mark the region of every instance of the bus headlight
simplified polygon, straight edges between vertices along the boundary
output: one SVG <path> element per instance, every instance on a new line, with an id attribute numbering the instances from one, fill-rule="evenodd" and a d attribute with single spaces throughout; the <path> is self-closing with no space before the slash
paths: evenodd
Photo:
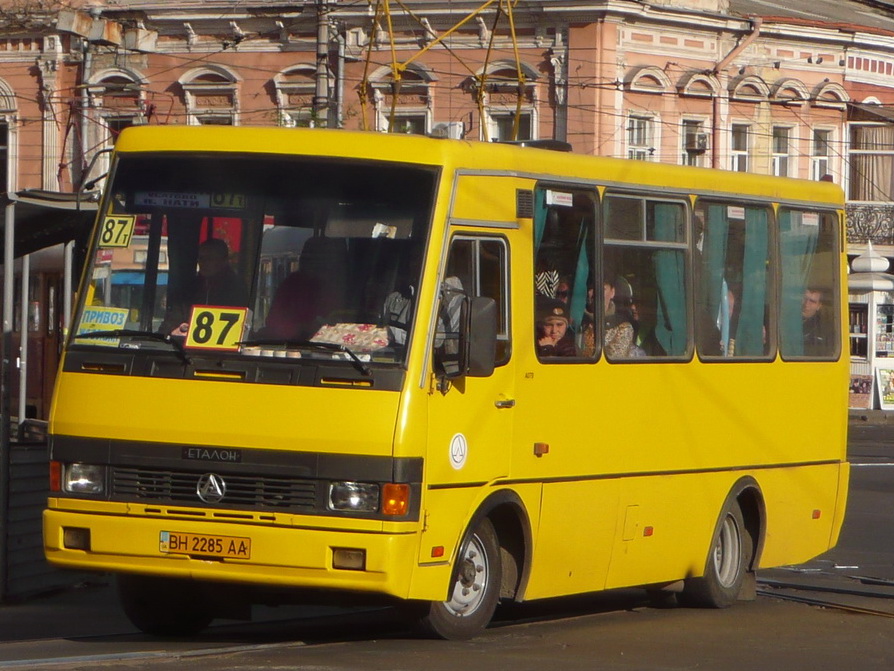
<path id="1" fill-rule="evenodd" d="M 359 512 L 377 512 L 379 507 L 379 488 L 377 484 L 351 482 L 332 482 L 329 488 L 329 508 L 334 511 Z"/>
<path id="2" fill-rule="evenodd" d="M 62 484 L 64 492 L 82 494 L 103 494 L 106 468 L 102 466 L 77 463 L 67 464 L 63 471 L 64 475 Z"/>

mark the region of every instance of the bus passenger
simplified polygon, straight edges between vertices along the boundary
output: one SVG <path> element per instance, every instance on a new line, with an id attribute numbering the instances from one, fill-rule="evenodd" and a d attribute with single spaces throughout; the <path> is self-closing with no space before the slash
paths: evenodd
<path id="1" fill-rule="evenodd" d="M 804 346 L 804 354 L 808 356 L 819 356 L 831 353 L 834 340 L 834 325 L 828 317 L 823 306 L 823 294 L 821 289 L 814 287 L 809 287 L 805 290 L 802 302 L 802 331 Z"/>
<path id="2" fill-rule="evenodd" d="M 555 357 L 576 356 L 576 349 L 572 332 L 569 328 L 568 306 L 562 301 L 538 296 L 536 308 L 537 316 L 537 354 L 541 357 Z"/>
<path id="3" fill-rule="evenodd" d="M 607 278 L 603 284 L 605 328 L 604 346 L 606 355 L 610 360 L 630 357 L 634 339 L 634 329 L 627 309 L 618 310 L 614 301 L 617 291 L 615 284 Z M 621 295 L 625 298 L 632 298 L 632 290 L 628 282 L 622 278 L 618 278 L 617 283 L 621 288 Z"/>
<path id="4" fill-rule="evenodd" d="M 233 307 L 244 307 L 248 305 L 248 294 L 244 284 L 230 266 L 229 259 L 229 247 L 223 239 L 211 238 L 201 243 L 198 248 L 197 264 L 198 270 L 189 287 L 185 299 L 178 301 L 171 313 L 179 313 L 179 318 L 173 323 L 182 322 L 172 330 L 172 335 L 184 335 L 188 329 L 186 321 L 193 306 L 199 305 Z"/>

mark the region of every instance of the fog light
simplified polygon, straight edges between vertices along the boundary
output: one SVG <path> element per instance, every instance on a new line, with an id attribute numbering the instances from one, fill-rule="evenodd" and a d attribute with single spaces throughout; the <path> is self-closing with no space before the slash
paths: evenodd
<path id="1" fill-rule="evenodd" d="M 68 549 L 90 551 L 90 529 L 86 528 L 63 527 L 63 548 Z"/>
<path id="2" fill-rule="evenodd" d="M 366 551 L 362 549 L 342 548 L 333 548 L 333 567 L 337 569 L 348 570 L 365 570 Z"/>
<path id="3" fill-rule="evenodd" d="M 63 482 L 63 488 L 65 492 L 84 494 L 100 494 L 104 491 L 105 467 L 96 465 L 76 463 L 67 465 L 64 469 Z"/>
<path id="4" fill-rule="evenodd" d="M 336 511 L 365 512 L 377 512 L 379 507 L 379 488 L 377 484 L 351 482 L 334 482 L 330 484 L 329 497 L 329 509 Z"/>

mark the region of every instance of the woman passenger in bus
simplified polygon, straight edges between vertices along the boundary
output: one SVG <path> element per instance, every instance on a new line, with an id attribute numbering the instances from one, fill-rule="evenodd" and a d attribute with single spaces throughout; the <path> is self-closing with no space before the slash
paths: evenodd
<path id="1" fill-rule="evenodd" d="M 618 277 L 614 283 L 608 278 L 603 283 L 605 326 L 604 348 L 606 355 L 609 359 L 618 359 L 630 357 L 632 352 L 635 333 L 629 309 L 622 304 L 621 310 L 617 306 L 615 300 L 618 295 L 618 301 L 632 301 L 632 288 L 625 278 Z"/>
<path id="2" fill-rule="evenodd" d="M 573 334 L 569 327 L 568 306 L 560 300 L 537 296 L 536 310 L 537 316 L 537 353 L 539 357 L 572 357 L 577 355 Z"/>

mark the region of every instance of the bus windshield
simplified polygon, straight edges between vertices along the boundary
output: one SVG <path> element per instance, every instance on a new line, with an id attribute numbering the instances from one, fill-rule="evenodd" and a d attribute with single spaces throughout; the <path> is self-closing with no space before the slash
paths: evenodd
<path id="1" fill-rule="evenodd" d="M 178 350 L 216 350 L 223 355 L 334 358 L 391 363 L 403 362 L 414 310 L 413 293 L 418 286 L 424 248 L 430 224 L 437 170 L 390 163 L 268 156 L 152 154 L 119 157 L 92 251 L 84 300 L 75 322 L 74 345 L 156 350 L 173 341 Z"/>

